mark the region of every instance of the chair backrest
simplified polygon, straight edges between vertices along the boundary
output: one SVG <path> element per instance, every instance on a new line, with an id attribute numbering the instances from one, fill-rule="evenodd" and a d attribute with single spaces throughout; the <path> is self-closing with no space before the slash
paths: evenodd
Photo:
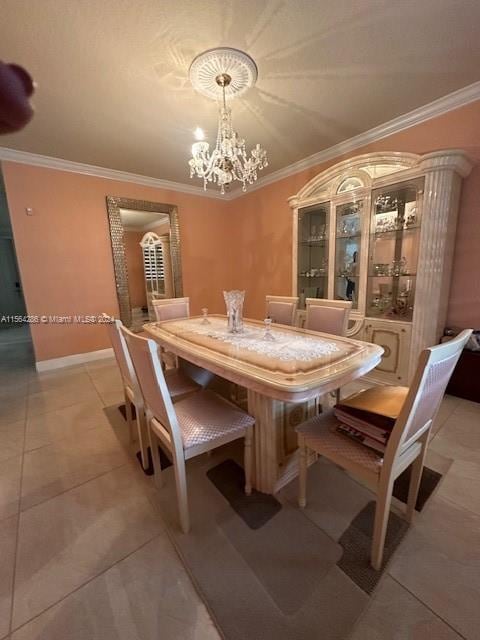
<path id="1" fill-rule="evenodd" d="M 125 339 L 144 401 L 147 412 L 159 422 L 168 433 L 175 447 L 183 448 L 180 430 L 173 404 L 166 382 L 162 368 L 158 351 L 158 346 L 155 341 L 138 336 L 122 326 L 121 331 Z"/>
<path id="2" fill-rule="evenodd" d="M 156 299 L 152 299 L 152 304 L 156 317 L 157 321 L 161 322 L 162 321 L 186 318 L 190 316 L 189 301 L 189 297 L 182 298 Z"/>
<path id="3" fill-rule="evenodd" d="M 448 342 L 424 350 L 420 355 L 419 361 L 415 375 L 404 404 L 395 424 L 386 449 L 384 464 L 391 464 L 397 456 L 403 453 L 430 428 L 443 398 L 447 385 L 463 349 L 473 331 L 469 329 L 463 331 L 455 338 Z"/>
<path id="4" fill-rule="evenodd" d="M 266 318 L 271 318 L 273 322 L 293 326 L 295 325 L 296 313 L 298 307 L 299 297 L 276 296 L 268 295 L 266 297 Z"/>
<path id="5" fill-rule="evenodd" d="M 115 357 L 124 383 L 134 390 L 135 382 L 136 382 L 134 369 L 126 343 L 120 329 L 123 325 L 120 320 L 113 318 L 104 313 L 101 317 L 111 320 L 106 325 L 110 341 L 112 345 Z"/>
<path id="6" fill-rule="evenodd" d="M 306 298 L 306 315 L 305 328 L 310 330 L 342 336 L 347 334 L 349 314 L 352 306 L 352 301 L 343 301 L 313 298 Z"/>

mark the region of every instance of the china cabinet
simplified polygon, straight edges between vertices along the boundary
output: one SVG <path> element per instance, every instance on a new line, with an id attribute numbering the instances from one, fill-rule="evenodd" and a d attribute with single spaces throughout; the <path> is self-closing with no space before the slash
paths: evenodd
<path id="1" fill-rule="evenodd" d="M 459 199 L 462 178 L 468 175 L 472 166 L 465 153 L 456 149 L 421 155 L 407 153 L 383 152 L 361 155 L 336 164 L 312 179 L 289 202 L 294 213 L 293 228 L 293 294 L 300 297 L 299 324 L 303 325 L 305 299 L 314 297 L 353 301 L 348 336 L 382 345 L 384 351 L 382 361 L 369 377 L 374 383 L 408 384 L 414 372 L 420 350 L 438 342 L 446 321 Z"/>

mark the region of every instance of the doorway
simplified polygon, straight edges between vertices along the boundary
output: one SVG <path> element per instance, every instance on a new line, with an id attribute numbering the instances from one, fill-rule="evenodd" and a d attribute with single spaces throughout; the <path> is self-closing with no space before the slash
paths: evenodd
<path id="1" fill-rule="evenodd" d="M 31 343 L 31 338 L 29 325 L 24 320 L 26 316 L 26 310 L 17 261 L 11 224 L 3 178 L 0 172 L 0 348 L 11 347 L 15 345 L 25 346 Z"/>

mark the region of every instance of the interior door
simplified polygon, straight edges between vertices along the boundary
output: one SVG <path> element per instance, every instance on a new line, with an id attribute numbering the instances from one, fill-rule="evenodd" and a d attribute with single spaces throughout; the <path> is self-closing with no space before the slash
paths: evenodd
<path id="1" fill-rule="evenodd" d="M 3 316 L 25 315 L 26 312 L 18 269 L 16 259 L 13 242 L 10 238 L 0 238 L 0 318 Z"/>

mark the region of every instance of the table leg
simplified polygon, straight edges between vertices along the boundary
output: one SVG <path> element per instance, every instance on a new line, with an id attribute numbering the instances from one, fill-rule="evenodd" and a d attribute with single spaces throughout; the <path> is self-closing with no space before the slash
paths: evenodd
<path id="1" fill-rule="evenodd" d="M 252 390 L 248 390 L 248 412 L 255 417 L 254 473 L 253 486 L 259 491 L 273 495 L 298 474 L 298 453 L 295 427 L 303 421 L 316 414 L 316 399 L 296 404 L 287 403 L 267 397 Z"/>

